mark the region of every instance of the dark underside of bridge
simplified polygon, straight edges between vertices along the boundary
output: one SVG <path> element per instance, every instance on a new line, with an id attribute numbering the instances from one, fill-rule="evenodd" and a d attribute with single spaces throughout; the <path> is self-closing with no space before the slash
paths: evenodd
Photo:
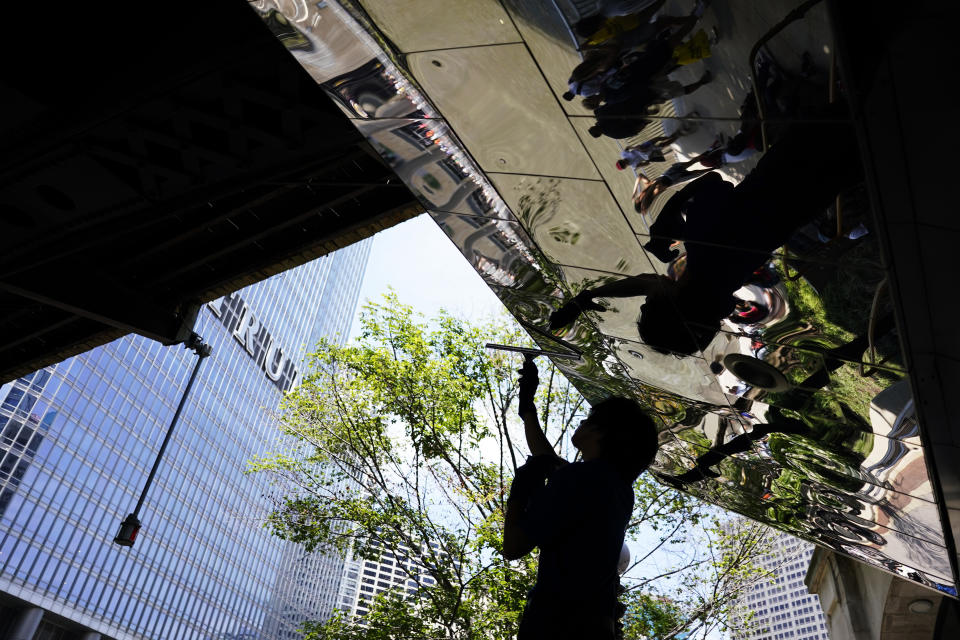
<path id="1" fill-rule="evenodd" d="M 313 80 L 302 70 L 263 21 L 243 1 L 206 0 L 182 5 L 152 1 L 136 3 L 59 4 L 47 14 L 21 12 L 0 25 L 5 66 L 0 83 L 0 373 L 4 382 L 132 331 L 171 344 L 188 337 L 200 303 L 325 254 L 419 213 L 422 209 Z"/>

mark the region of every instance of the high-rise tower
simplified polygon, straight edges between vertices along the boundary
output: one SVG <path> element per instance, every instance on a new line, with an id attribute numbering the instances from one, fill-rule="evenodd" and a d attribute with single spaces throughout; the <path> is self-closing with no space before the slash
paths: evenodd
<path id="1" fill-rule="evenodd" d="M 364 241 L 211 302 L 202 308 L 195 329 L 214 349 L 200 370 L 139 518 L 144 524 L 134 547 L 124 548 L 111 543 L 119 522 L 133 508 L 192 369 L 194 354 L 178 346 L 166 347 L 138 336 L 128 336 L 1 387 L 0 403 L 0 617 L 9 628 L 67 628 L 113 638 L 263 638 L 285 613 L 275 589 L 291 571 L 317 584 L 313 602 L 300 602 L 297 615 L 322 619 L 334 605 L 343 562 L 336 556 L 292 564 L 298 553 L 259 525 L 269 507 L 260 478 L 244 474 L 249 460 L 277 443 L 273 417 L 283 393 L 298 383 L 304 353 L 322 336 L 347 338 L 371 244 Z"/>
<path id="2" fill-rule="evenodd" d="M 759 581 L 743 594 L 737 603 L 738 617 L 733 627 L 742 629 L 731 637 L 743 640 L 828 640 L 828 634 L 817 595 L 809 592 L 803 581 L 815 546 L 785 533 L 775 533 L 769 554 L 757 559 L 757 564 L 766 572 L 770 572 L 769 577 Z M 748 621 L 742 622 L 751 611 L 753 615 Z"/>

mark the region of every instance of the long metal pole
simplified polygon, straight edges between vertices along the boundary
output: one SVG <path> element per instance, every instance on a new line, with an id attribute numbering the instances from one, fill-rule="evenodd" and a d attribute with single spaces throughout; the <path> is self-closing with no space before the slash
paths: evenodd
<path id="1" fill-rule="evenodd" d="M 137 517 L 144 502 L 155 475 L 174 430 L 191 389 L 197 376 L 200 367 L 203 361 L 210 353 L 208 345 L 201 344 L 197 351 L 197 360 L 187 385 L 184 391 L 153 465 L 142 491 L 135 509 L 132 514 Z"/>

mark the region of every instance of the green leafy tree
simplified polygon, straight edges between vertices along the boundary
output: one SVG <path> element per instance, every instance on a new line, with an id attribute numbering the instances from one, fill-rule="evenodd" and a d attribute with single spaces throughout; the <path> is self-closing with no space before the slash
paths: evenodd
<path id="1" fill-rule="evenodd" d="M 518 355 L 483 351 L 483 343 L 530 344 L 529 337 L 507 318 L 473 326 L 444 313 L 427 323 L 390 293 L 379 303 L 368 303 L 362 311 L 360 338 L 344 347 L 323 340 L 309 357 L 309 374 L 284 400 L 279 424 L 289 446 L 252 461 L 251 472 L 269 474 L 275 488 L 274 507 L 265 524 L 277 537 L 302 544 L 308 551 L 334 551 L 377 560 L 383 551 L 409 555 L 408 579 L 419 583 L 415 594 L 403 589 L 376 597 L 362 627 L 339 616 L 305 625 L 305 637 L 314 640 L 506 639 L 514 637 L 527 590 L 535 579 L 536 557 L 509 562 L 500 555 L 505 500 L 515 470 L 527 456 L 519 420 L 515 419 Z M 678 632 L 708 630 L 724 623 L 726 603 L 752 574 L 751 554 L 758 550 L 720 527 L 710 506 L 656 483 L 644 473 L 635 485 L 636 508 L 629 532 L 632 547 L 644 549 L 634 562 L 636 578 L 624 578 L 627 638 L 674 637 Z M 589 409 L 583 397 L 551 363 L 542 368 L 537 402 L 548 437 L 565 458 L 573 459 L 569 436 Z M 420 566 L 433 581 L 423 582 Z"/>

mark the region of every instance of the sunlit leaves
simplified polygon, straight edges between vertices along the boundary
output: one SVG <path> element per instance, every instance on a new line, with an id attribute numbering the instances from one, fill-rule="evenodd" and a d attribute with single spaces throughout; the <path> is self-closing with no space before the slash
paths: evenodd
<path id="1" fill-rule="evenodd" d="M 501 556 L 504 503 L 515 469 L 529 454 L 516 412 L 518 354 L 483 350 L 485 342 L 533 346 L 528 335 L 507 318 L 472 325 L 444 313 L 428 322 L 390 293 L 379 303 L 367 303 L 362 312 L 360 338 L 345 347 L 323 340 L 308 358 L 309 371 L 299 387 L 286 395 L 279 420 L 283 442 L 251 463 L 250 472 L 267 475 L 273 482 L 273 509 L 264 523 L 276 536 L 302 544 L 308 551 L 349 550 L 355 557 L 377 559 L 382 549 L 410 555 L 434 581 L 419 584 L 414 595 L 401 588 L 377 598 L 362 628 L 338 617 L 305 626 L 308 640 L 435 640 L 513 639 L 526 596 L 536 576 L 536 554 L 509 563 Z M 644 473 L 635 485 L 636 504 L 628 535 L 640 566 L 624 584 L 628 586 L 627 638 L 649 637 L 715 625 L 748 565 L 739 541 L 713 522 L 713 511 L 689 496 L 661 486 Z M 541 385 L 536 400 L 548 439 L 568 459 L 575 457 L 568 440 L 589 409 L 581 395 L 544 357 L 539 359 Z M 698 552 L 692 557 L 666 569 L 647 560 L 664 548 Z"/>

